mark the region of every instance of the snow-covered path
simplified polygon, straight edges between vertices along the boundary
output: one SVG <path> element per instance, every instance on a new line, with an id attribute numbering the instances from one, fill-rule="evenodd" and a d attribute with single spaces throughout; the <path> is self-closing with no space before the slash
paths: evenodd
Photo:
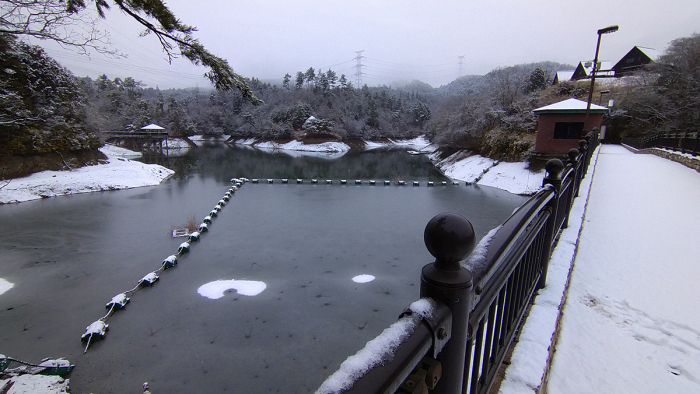
<path id="1" fill-rule="evenodd" d="M 547 393 L 683 393 L 700 392 L 700 290 L 697 284 L 700 277 L 700 243 L 697 239 L 700 217 L 700 173 L 654 155 L 634 154 L 619 146 L 602 146 L 599 155 L 562 319 L 560 334 L 549 377 Z"/>

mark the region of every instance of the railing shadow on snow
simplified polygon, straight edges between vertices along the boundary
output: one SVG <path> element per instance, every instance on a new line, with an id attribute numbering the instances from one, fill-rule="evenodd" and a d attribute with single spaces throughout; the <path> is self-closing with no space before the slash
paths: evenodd
<path id="1" fill-rule="evenodd" d="M 473 227 L 467 219 L 455 214 L 440 214 L 431 219 L 424 232 L 426 247 L 436 260 L 422 268 L 420 299 L 412 304 L 398 320 L 356 354 L 350 357 L 322 384 L 316 393 L 421 393 L 450 394 L 461 393 L 488 394 L 528 307 L 537 290 L 545 287 L 550 256 L 561 231 L 567 227 L 569 212 L 589 165 L 593 151 L 598 145 L 598 134 L 595 130 L 579 143 L 579 149 L 571 149 L 567 165 L 558 159 L 549 160 L 545 167 L 547 173 L 541 189 L 518 209 L 500 226 L 489 233 L 476 246 Z"/>

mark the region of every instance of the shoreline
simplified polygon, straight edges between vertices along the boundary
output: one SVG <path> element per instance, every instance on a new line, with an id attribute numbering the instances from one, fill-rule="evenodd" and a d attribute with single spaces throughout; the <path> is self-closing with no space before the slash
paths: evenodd
<path id="1" fill-rule="evenodd" d="M 24 177 L 11 179 L 0 184 L 0 205 L 4 204 L 17 203 L 58 196 L 110 190 L 117 190 L 157 185 L 173 175 L 174 171 L 156 164 L 146 164 L 129 160 L 133 158 L 141 157 L 141 153 L 111 145 L 105 145 L 99 150 L 108 157 L 108 163 L 82 167 L 71 171 L 43 171 Z M 508 163 L 486 158 L 462 149 L 442 160 L 438 151 L 423 135 L 410 140 L 362 141 L 365 145 L 364 149 L 369 150 L 394 147 L 412 149 L 411 154 L 427 154 L 429 159 L 443 175 L 453 180 L 481 186 L 495 187 L 517 195 L 531 195 L 541 187 L 544 171 L 530 172 L 525 162 Z M 313 144 L 305 144 L 295 140 L 284 143 L 248 139 L 232 141 L 236 145 L 244 146 L 269 152 L 279 151 L 297 157 L 317 157 L 331 160 L 341 157 L 351 150 L 351 146 L 343 142 L 325 142 Z M 194 139 L 201 144 L 204 139 Z"/>

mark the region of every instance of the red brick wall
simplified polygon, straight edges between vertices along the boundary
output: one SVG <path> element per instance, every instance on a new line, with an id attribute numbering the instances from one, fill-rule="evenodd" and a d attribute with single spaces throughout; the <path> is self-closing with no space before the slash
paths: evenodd
<path id="1" fill-rule="evenodd" d="M 538 128 L 536 136 L 535 151 L 541 153 L 566 153 L 572 148 L 578 148 L 579 139 L 553 139 L 555 123 L 560 122 L 585 122 L 585 114 L 543 114 L 539 115 Z M 584 137 L 586 133 L 595 127 L 600 127 L 603 120 L 603 114 L 590 114 L 589 119 L 588 131 L 584 130 L 584 134 L 580 137 Z"/>

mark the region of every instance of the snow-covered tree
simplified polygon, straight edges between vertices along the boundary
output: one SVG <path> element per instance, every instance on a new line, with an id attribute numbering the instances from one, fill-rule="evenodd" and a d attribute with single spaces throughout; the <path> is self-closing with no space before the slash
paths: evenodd
<path id="1" fill-rule="evenodd" d="M 243 77 L 234 72 L 226 60 L 211 53 L 194 37 L 195 27 L 186 25 L 174 15 L 162 0 L 1 0 L 0 5 L 0 33 L 21 36 L 29 36 L 44 40 L 56 41 L 63 46 L 76 48 L 79 52 L 88 53 L 93 50 L 98 52 L 119 55 L 118 50 L 113 48 L 106 33 L 99 30 L 97 21 L 88 10 L 88 6 L 93 6 L 99 17 L 104 18 L 106 10 L 113 6 L 131 17 L 145 28 L 144 34 L 155 34 L 170 61 L 176 57 L 183 56 L 196 65 L 203 65 L 210 70 L 204 74 L 218 90 L 239 90 L 244 98 L 253 103 L 261 102 L 254 95 Z"/>
<path id="2" fill-rule="evenodd" d="M 76 79 L 72 74 L 48 56 L 40 47 L 28 45 L 7 34 L 0 34 L 0 154 L 32 154 L 96 148 L 102 144 L 94 133 L 94 129 L 87 121 L 84 101 Z"/>

